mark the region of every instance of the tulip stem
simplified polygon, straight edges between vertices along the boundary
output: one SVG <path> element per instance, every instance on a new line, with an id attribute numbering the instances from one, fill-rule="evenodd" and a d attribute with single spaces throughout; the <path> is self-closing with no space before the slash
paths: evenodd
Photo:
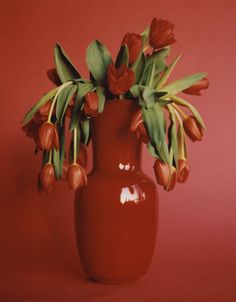
<path id="1" fill-rule="evenodd" d="M 184 111 L 179 108 L 179 106 L 173 103 L 172 105 L 177 112 L 178 110 L 178 114 L 179 112 L 183 117 L 185 120 L 187 117 L 187 116 Z"/>
<path id="2" fill-rule="evenodd" d="M 50 123 L 51 122 L 51 118 L 55 104 L 60 93 L 64 88 L 72 84 L 74 82 L 70 81 L 65 83 L 64 83 L 60 86 L 59 87 L 52 101 L 52 103 L 49 111 L 47 123 L 48 122 Z"/>
<path id="3" fill-rule="evenodd" d="M 74 146 L 73 153 L 73 164 L 76 164 L 77 160 L 77 128 L 75 128 L 73 132 L 73 141 L 74 145 L 73 148 Z"/>

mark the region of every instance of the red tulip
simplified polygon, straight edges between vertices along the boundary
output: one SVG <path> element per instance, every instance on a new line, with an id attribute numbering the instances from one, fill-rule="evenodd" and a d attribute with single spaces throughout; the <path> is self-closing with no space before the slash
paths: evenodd
<path id="1" fill-rule="evenodd" d="M 156 159 L 154 166 L 154 170 L 156 178 L 156 180 L 158 184 L 163 186 L 167 186 L 169 181 L 171 171 L 170 170 L 170 166 L 167 164 L 158 159 Z"/>
<path id="2" fill-rule="evenodd" d="M 82 144 L 80 144 L 80 147 L 78 156 L 77 160 L 80 165 L 84 168 L 88 167 L 87 166 L 87 152 L 86 147 Z"/>
<path id="3" fill-rule="evenodd" d="M 183 122 L 184 129 L 189 138 L 194 142 L 195 140 L 199 141 L 202 139 L 203 135 L 203 130 L 201 126 L 197 120 L 194 116 L 188 116 Z"/>
<path id="4" fill-rule="evenodd" d="M 33 138 L 36 144 L 38 143 L 38 132 L 41 124 L 37 122 L 33 119 L 31 120 L 27 123 L 27 124 L 22 127 L 22 129 L 26 134 L 29 137 Z"/>
<path id="5" fill-rule="evenodd" d="M 87 177 L 84 169 L 81 165 L 74 163 L 73 164 L 69 166 L 67 174 L 68 183 L 70 188 L 73 190 L 74 190 L 78 189 L 87 184 Z"/>
<path id="6" fill-rule="evenodd" d="M 97 116 L 98 114 L 98 104 L 99 102 L 97 93 L 93 92 L 90 92 L 85 95 L 85 104 L 83 109 L 85 114 L 86 115 L 93 116 Z"/>
<path id="7" fill-rule="evenodd" d="M 38 144 L 41 149 L 49 151 L 54 147 L 57 151 L 59 148 L 59 139 L 57 129 L 54 124 L 53 124 L 50 122 L 45 122 L 40 126 L 38 136 Z"/>
<path id="8" fill-rule="evenodd" d="M 129 63 L 132 64 L 136 61 L 142 49 L 142 39 L 141 35 L 133 33 L 127 33 L 124 37 L 121 45 L 122 45 L 126 44 L 128 48 L 129 52 Z"/>
<path id="9" fill-rule="evenodd" d="M 209 80 L 206 78 L 204 78 L 202 79 L 190 87 L 182 91 L 187 94 L 196 95 L 200 96 L 201 94 L 200 90 L 205 89 L 207 89 L 209 86 Z"/>
<path id="10" fill-rule="evenodd" d="M 174 32 L 173 34 L 174 25 L 167 20 L 160 19 L 154 18 L 151 23 L 149 37 L 149 42 L 151 46 L 155 49 L 159 49 L 172 44 L 176 42 L 174 38 Z"/>
<path id="11" fill-rule="evenodd" d="M 108 67 L 108 72 L 107 76 L 108 82 L 108 87 L 111 92 L 115 95 L 119 95 L 123 94 L 129 90 L 133 84 L 135 79 L 135 77 L 134 73 L 132 69 L 130 69 L 123 64 L 118 68 L 116 69 L 113 62 Z"/>
<path id="12" fill-rule="evenodd" d="M 35 119 L 39 122 L 43 122 L 47 121 L 49 112 L 51 107 L 52 102 L 50 101 L 49 101 L 45 103 L 37 112 L 35 116 Z M 53 110 L 53 113 L 55 113 L 55 107 Z"/>
<path id="13" fill-rule="evenodd" d="M 190 171 L 190 169 L 188 163 L 186 159 L 179 159 L 178 162 L 178 166 L 177 181 L 181 183 L 184 183 L 187 179 L 189 175 Z"/>
<path id="14" fill-rule="evenodd" d="M 57 86 L 60 86 L 62 83 L 60 79 L 56 70 L 57 69 L 49 69 L 51 70 L 47 70 L 47 75 L 50 80 Z"/>
<path id="15" fill-rule="evenodd" d="M 41 170 L 38 179 L 38 186 L 39 192 L 46 191 L 44 192 L 50 193 L 51 189 L 52 189 L 53 185 L 55 182 L 55 174 L 53 165 L 50 163 L 48 163 L 44 165 Z"/>
<path id="16" fill-rule="evenodd" d="M 173 190 L 176 183 L 177 177 L 177 173 L 176 168 L 172 166 L 171 169 L 170 177 L 169 178 L 168 182 L 164 187 L 165 190 L 169 192 L 169 191 Z"/>

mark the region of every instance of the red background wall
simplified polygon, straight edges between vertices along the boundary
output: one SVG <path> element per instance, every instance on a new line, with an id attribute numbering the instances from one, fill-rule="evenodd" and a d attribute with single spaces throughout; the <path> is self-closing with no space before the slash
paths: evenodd
<path id="1" fill-rule="evenodd" d="M 0 262 L 1 277 L 0 288 L 0 301 L 144 301 L 153 302 L 236 301 L 235 279 L 236 262 L 235 258 L 236 246 L 235 234 L 236 228 L 235 157 L 236 147 L 234 130 L 236 113 L 235 96 L 235 58 L 236 48 L 235 35 L 236 1 L 230 0 L 132 1 L 107 1 L 43 0 L 39 1 L 21 0 L 13 0 L 1 2 L 0 29 L 1 33 L 0 46 L 1 146 L 0 168 L 1 199 L 0 208 Z M 185 185 L 178 185 L 173 193 L 167 193 L 160 190 L 160 220 L 156 251 L 150 271 L 139 283 L 126 286 L 109 286 L 90 283 L 85 279 L 79 263 L 74 237 L 73 218 L 73 194 L 64 184 L 48 197 L 40 197 L 36 190 L 36 178 L 41 160 L 33 155 L 34 148 L 31 141 L 21 131 L 19 123 L 26 110 L 46 91 L 52 87 L 44 72 L 53 65 L 52 50 L 55 42 L 59 41 L 82 72 L 86 74 L 85 57 L 85 50 L 91 40 L 97 38 L 107 45 L 114 56 L 125 32 L 141 32 L 149 23 L 153 16 L 169 19 L 176 24 L 175 31 L 178 42 L 173 47 L 172 58 L 180 52 L 184 55 L 175 72 L 174 78 L 200 71 L 208 71 L 211 87 L 201 98 L 188 97 L 199 109 L 207 123 L 207 131 L 202 143 L 189 144 L 189 158 L 191 166 L 191 177 Z M 152 160 L 145 151 L 143 157 L 143 167 L 146 173 L 153 177 Z"/>

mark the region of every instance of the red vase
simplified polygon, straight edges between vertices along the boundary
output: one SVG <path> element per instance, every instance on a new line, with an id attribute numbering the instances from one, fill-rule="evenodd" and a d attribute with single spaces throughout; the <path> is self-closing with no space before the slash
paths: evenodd
<path id="1" fill-rule="evenodd" d="M 88 185 L 76 192 L 75 209 L 76 233 L 79 253 L 82 265 L 86 273 L 94 280 L 104 283 L 126 283 L 134 281 L 146 273 L 151 261 L 154 249 L 157 226 L 157 216 L 158 202 L 155 185 L 140 169 L 141 143 L 130 130 L 130 126 L 133 115 L 138 109 L 136 102 L 129 100 L 112 100 L 106 102 L 104 112 L 92 120 L 93 165 L 93 169 L 88 178 Z"/>

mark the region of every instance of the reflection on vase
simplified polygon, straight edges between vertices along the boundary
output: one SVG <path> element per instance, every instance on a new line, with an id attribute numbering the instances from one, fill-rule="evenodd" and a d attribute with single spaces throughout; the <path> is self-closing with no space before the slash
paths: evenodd
<path id="1" fill-rule="evenodd" d="M 121 189 L 120 200 L 120 201 L 123 205 L 125 202 L 133 202 L 136 204 L 140 201 L 144 200 L 145 198 L 145 194 L 137 184 L 136 184 L 129 187 L 125 187 Z"/>

